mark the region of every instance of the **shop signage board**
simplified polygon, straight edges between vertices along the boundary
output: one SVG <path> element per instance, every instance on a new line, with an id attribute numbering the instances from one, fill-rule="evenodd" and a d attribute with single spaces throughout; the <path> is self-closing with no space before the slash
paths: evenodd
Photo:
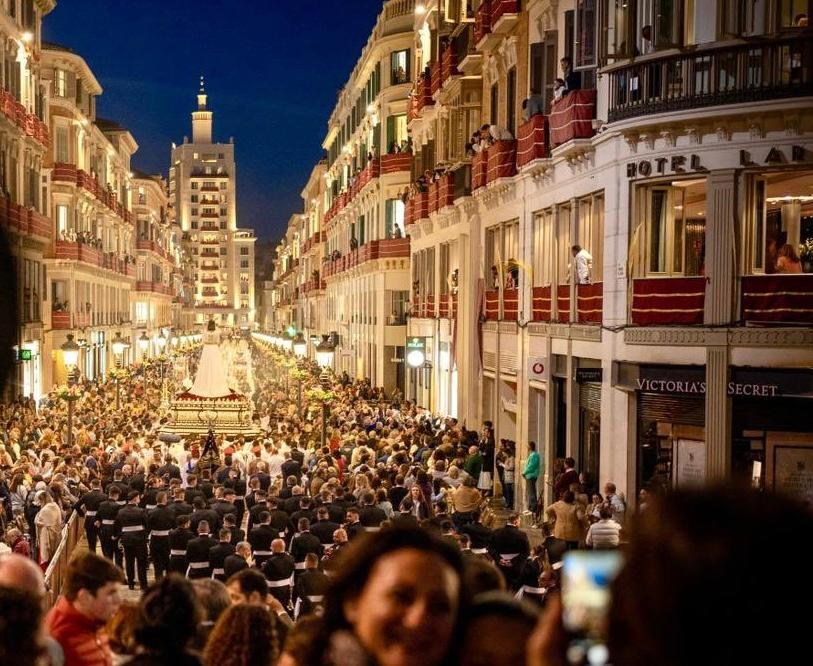
<path id="1" fill-rule="evenodd" d="M 766 487 L 776 492 L 788 495 L 808 504 L 813 504 L 813 435 L 809 434 L 770 432 L 766 440 Z"/>
<path id="2" fill-rule="evenodd" d="M 576 379 L 577 383 L 602 383 L 603 373 L 602 368 L 576 368 Z"/>
<path id="3" fill-rule="evenodd" d="M 705 482 L 706 470 L 706 451 L 705 442 L 691 439 L 678 439 L 676 446 L 676 454 L 673 468 L 674 474 L 674 483 L 676 487 L 683 487 L 697 485 L 701 485 Z"/>
<path id="4" fill-rule="evenodd" d="M 728 396 L 733 397 L 760 398 L 771 398 L 784 396 L 813 397 L 813 371 L 806 369 L 768 369 L 736 367 L 731 369 L 728 385 Z M 680 395 L 704 395 L 706 391 L 705 367 L 699 366 L 642 366 L 637 368 L 627 380 L 618 384 L 641 392 Z"/>
<path id="5" fill-rule="evenodd" d="M 549 373 L 548 360 L 546 357 L 529 357 L 527 369 L 529 382 L 530 381 L 544 382 L 548 380 Z"/>

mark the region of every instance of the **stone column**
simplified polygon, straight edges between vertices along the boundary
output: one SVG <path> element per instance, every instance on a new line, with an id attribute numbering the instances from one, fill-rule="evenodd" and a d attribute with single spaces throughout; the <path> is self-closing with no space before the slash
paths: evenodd
<path id="1" fill-rule="evenodd" d="M 706 290 L 704 324 L 723 325 L 731 323 L 735 301 L 736 269 L 735 251 L 736 245 L 736 171 L 731 169 L 710 172 L 707 181 L 707 205 L 705 266 Z"/>
<path id="2" fill-rule="evenodd" d="M 723 344 L 711 344 L 706 351 L 706 393 L 705 416 L 706 456 L 706 473 L 707 481 L 727 478 L 730 474 L 731 462 L 731 401 L 728 395 L 728 348 Z M 709 333 L 715 337 L 719 336 L 722 340 L 713 340 L 712 343 L 725 341 L 725 331 Z"/>

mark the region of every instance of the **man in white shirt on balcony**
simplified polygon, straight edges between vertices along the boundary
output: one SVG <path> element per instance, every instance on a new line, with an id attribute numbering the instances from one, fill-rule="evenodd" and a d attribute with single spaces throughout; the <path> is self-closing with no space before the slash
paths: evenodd
<path id="1" fill-rule="evenodd" d="M 576 284 L 591 284 L 592 257 L 588 251 L 579 245 L 573 245 L 571 249 L 574 259 Z"/>

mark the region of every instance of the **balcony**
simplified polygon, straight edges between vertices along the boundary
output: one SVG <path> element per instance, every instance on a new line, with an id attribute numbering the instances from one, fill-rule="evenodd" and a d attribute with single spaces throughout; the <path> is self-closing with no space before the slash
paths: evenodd
<path id="1" fill-rule="evenodd" d="M 813 325 L 813 274 L 783 274 L 781 275 L 759 275 L 742 277 L 742 320 L 749 325 Z"/>
<path id="2" fill-rule="evenodd" d="M 441 89 L 443 81 L 442 76 L 442 65 L 440 60 L 435 60 L 429 64 L 430 72 L 430 77 L 431 93 L 433 96 Z"/>
<path id="3" fill-rule="evenodd" d="M 163 283 L 151 281 L 136 281 L 135 290 L 139 292 L 148 292 L 166 295 L 172 295 L 173 293 L 172 289 Z"/>
<path id="4" fill-rule="evenodd" d="M 595 324 L 601 324 L 603 311 L 603 283 L 599 283 L 589 284 L 581 284 L 576 286 L 577 320 L 580 323 Z"/>
<path id="5" fill-rule="evenodd" d="M 610 122 L 646 115 L 728 104 L 746 105 L 752 102 L 813 95 L 813 57 L 808 36 L 793 38 L 698 50 L 640 62 L 634 62 L 609 70 L 609 86 L 610 96 L 608 118 Z"/>
<path id="6" fill-rule="evenodd" d="M 506 34 L 515 26 L 519 18 L 520 10 L 520 4 L 519 0 L 491 0 L 491 28 L 494 34 Z"/>
<path id="7" fill-rule="evenodd" d="M 559 100 L 553 102 L 548 120 L 550 129 L 550 139 L 552 146 L 556 147 L 574 139 L 589 138 L 594 135 L 593 122 L 595 116 L 596 90 L 576 90 L 567 94 Z"/>
<path id="8" fill-rule="evenodd" d="M 532 292 L 532 320 L 547 322 L 551 321 L 552 311 L 552 290 L 551 285 L 543 286 L 533 287 Z"/>
<path id="9" fill-rule="evenodd" d="M 518 170 L 539 159 L 548 158 L 547 141 L 547 118 L 540 114 L 533 116 L 526 122 L 519 126 L 517 136 L 518 136 L 516 160 L 516 165 Z"/>
<path id="10" fill-rule="evenodd" d="M 488 168 L 488 151 L 484 149 L 474 155 L 472 162 L 472 191 L 479 189 L 487 184 Z"/>
<path id="11" fill-rule="evenodd" d="M 50 241 L 53 236 L 53 227 L 50 219 L 33 209 L 15 203 L 4 197 L 0 197 L 0 228 L 10 230 L 24 236 L 35 238 L 41 241 Z"/>
<path id="12" fill-rule="evenodd" d="M 560 323 L 570 323 L 570 284 L 565 284 L 563 285 L 558 285 L 556 292 L 557 314 L 556 320 Z"/>
<path id="13" fill-rule="evenodd" d="M 482 0 L 482 1 L 476 12 L 475 19 L 474 38 L 474 42 L 478 50 L 484 50 L 491 44 L 485 44 L 492 32 L 491 15 L 491 0 Z"/>
<path id="14" fill-rule="evenodd" d="M 469 23 L 464 30 L 454 37 L 452 42 L 458 63 L 457 68 L 466 75 L 471 76 L 480 74 L 482 67 L 483 55 L 475 50 L 475 26 Z"/>
<path id="15" fill-rule="evenodd" d="M 412 153 L 403 152 L 405 153 L 397 153 L 382 155 L 380 159 L 380 174 L 384 175 L 401 172 L 410 172 L 412 163 Z"/>
<path id="16" fill-rule="evenodd" d="M 139 250 L 152 252 L 165 259 L 171 260 L 171 256 L 169 254 L 161 245 L 154 241 L 146 240 L 138 240 L 136 243 L 136 249 Z"/>
<path id="17" fill-rule="evenodd" d="M 418 118 L 425 107 L 434 105 L 434 101 L 432 97 L 432 90 L 431 69 L 429 75 L 425 72 L 420 74 L 410 95 L 410 100 L 407 117 L 408 123 Z"/>
<path id="18" fill-rule="evenodd" d="M 452 77 L 460 74 L 457 67 L 457 56 L 455 42 L 451 41 L 447 45 L 440 56 L 441 70 L 440 74 L 441 78 L 441 86 L 444 86 Z"/>
<path id="19" fill-rule="evenodd" d="M 496 142 L 488 148 L 487 155 L 487 183 L 491 183 L 501 178 L 511 177 L 516 174 L 516 140 L 502 140 Z"/>
<path id="20" fill-rule="evenodd" d="M 378 159 L 370 160 L 363 170 L 359 173 L 350 189 L 350 198 L 351 200 L 357 196 L 367 185 L 380 175 L 380 163 Z"/>
<path id="21" fill-rule="evenodd" d="M 703 323 L 705 296 L 705 277 L 688 277 L 686 278 L 638 278 L 633 280 L 633 292 L 631 314 L 632 323 L 639 326 L 678 325 L 698 325 Z"/>
<path id="22" fill-rule="evenodd" d="M 28 113 L 24 105 L 18 102 L 10 92 L 5 90 L 0 90 L 0 110 L 7 118 L 10 122 L 16 125 L 28 136 L 32 138 L 42 145 L 48 147 L 50 141 L 48 128 L 46 124 L 33 113 Z"/>
<path id="23" fill-rule="evenodd" d="M 495 321 L 499 319 L 499 289 L 485 290 L 485 319 L 491 321 Z"/>
<path id="24" fill-rule="evenodd" d="M 63 183 L 77 184 L 77 169 L 75 165 L 68 163 L 55 163 L 52 171 L 51 178 L 52 182 L 57 183 Z"/>
<path id="25" fill-rule="evenodd" d="M 79 261 L 97 267 L 103 267 L 103 262 L 102 253 L 98 250 L 85 243 L 65 241 L 60 240 L 55 243 L 55 258 L 61 260 L 68 260 Z"/>
<path id="26" fill-rule="evenodd" d="M 505 289 L 503 293 L 503 314 L 502 319 L 506 321 L 518 321 L 519 305 L 519 290 L 515 288 L 513 289 Z"/>
<path id="27" fill-rule="evenodd" d="M 405 224 L 407 225 L 419 222 L 421 220 L 429 217 L 429 192 L 420 192 L 410 197 L 407 203 L 407 208 L 405 216 Z"/>

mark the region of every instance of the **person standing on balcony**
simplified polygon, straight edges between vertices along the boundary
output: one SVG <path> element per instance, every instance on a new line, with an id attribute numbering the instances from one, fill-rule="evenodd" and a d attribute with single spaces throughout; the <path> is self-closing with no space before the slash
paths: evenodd
<path id="1" fill-rule="evenodd" d="M 532 88 L 529 96 L 523 103 L 523 116 L 525 123 L 534 116 L 544 114 L 544 98 L 537 89 Z"/>
<path id="2" fill-rule="evenodd" d="M 560 60 L 560 64 L 565 84 L 565 93 L 569 93 L 575 90 L 581 89 L 581 73 L 573 70 L 572 58 L 565 56 Z"/>
<path id="3" fill-rule="evenodd" d="M 577 244 L 572 246 L 571 251 L 574 258 L 576 284 L 591 284 L 592 260 L 592 256 L 588 251 Z"/>

